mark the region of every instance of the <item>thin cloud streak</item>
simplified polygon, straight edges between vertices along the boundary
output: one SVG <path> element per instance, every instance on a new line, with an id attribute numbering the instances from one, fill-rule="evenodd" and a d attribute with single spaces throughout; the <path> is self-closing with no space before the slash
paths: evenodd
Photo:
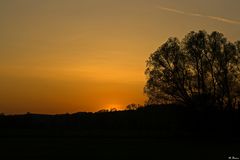
<path id="1" fill-rule="evenodd" d="M 157 8 L 161 9 L 162 10 L 176 13 L 181 14 L 187 14 L 183 11 L 178 10 L 170 8 L 169 8 L 158 6 Z"/>
<path id="2" fill-rule="evenodd" d="M 197 13 L 186 12 L 184 11 L 172 8 L 169 8 L 161 6 L 157 6 L 157 8 L 162 10 L 165 11 L 174 13 L 179 14 L 191 16 L 198 17 L 208 18 L 209 19 L 218 21 L 230 24 L 235 24 L 240 25 L 240 21 L 230 19 L 216 16 L 205 15 Z"/>
<path id="3" fill-rule="evenodd" d="M 233 20 L 220 17 L 210 16 L 206 16 L 210 19 L 211 19 L 223 22 L 227 23 L 236 24 L 240 24 L 240 21 Z"/>

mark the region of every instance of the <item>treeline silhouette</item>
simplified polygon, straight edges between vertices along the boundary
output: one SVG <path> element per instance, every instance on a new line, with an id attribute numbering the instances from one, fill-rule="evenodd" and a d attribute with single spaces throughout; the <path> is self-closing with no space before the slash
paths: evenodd
<path id="1" fill-rule="evenodd" d="M 192 108 L 174 104 L 170 104 L 166 105 L 151 105 L 139 108 L 135 110 L 129 110 L 106 112 L 82 112 L 70 114 L 49 115 L 28 113 L 23 115 L 0 115 L 0 126 L 1 130 L 10 129 L 54 129 L 65 130 L 70 129 L 82 131 L 84 130 L 95 131 L 99 130 L 112 131 L 139 131 L 140 134 L 141 131 L 158 132 L 159 136 L 212 136 L 216 137 L 220 136 L 231 137 L 239 137 L 240 133 L 239 123 L 240 125 L 240 110 L 229 111 L 217 110 L 210 110 L 202 111 L 196 110 L 193 106 Z"/>

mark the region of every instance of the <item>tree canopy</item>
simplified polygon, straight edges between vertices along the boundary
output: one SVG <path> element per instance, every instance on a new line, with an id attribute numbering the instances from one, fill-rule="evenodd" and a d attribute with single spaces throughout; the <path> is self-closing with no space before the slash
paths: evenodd
<path id="1" fill-rule="evenodd" d="M 147 77 L 147 82 L 145 86 L 144 91 L 148 97 L 148 104 L 177 103 L 181 103 L 187 105 L 199 107 L 209 107 L 211 106 L 228 109 L 236 108 L 239 104 L 240 96 L 240 40 L 234 43 L 227 40 L 223 34 L 215 31 L 209 34 L 205 31 L 201 30 L 197 32 L 193 31 L 189 33 L 180 41 L 178 38 L 174 37 L 169 38 L 164 44 L 153 53 L 152 53 L 147 61 L 147 67 L 145 73 Z"/>

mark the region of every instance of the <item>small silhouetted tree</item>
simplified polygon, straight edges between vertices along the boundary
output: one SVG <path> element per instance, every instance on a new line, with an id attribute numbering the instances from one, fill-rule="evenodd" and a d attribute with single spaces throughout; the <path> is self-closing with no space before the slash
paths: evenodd
<path id="1" fill-rule="evenodd" d="M 176 103 L 176 102 L 198 107 L 203 107 L 216 106 L 229 109 L 234 107 L 239 102 L 240 88 L 240 41 L 233 43 L 229 42 L 223 35 L 222 33 L 214 32 L 208 34 L 204 31 L 194 32 L 192 31 L 185 36 L 181 42 L 176 38 L 170 38 L 159 48 L 153 53 L 152 53 L 147 61 L 147 68 L 145 72 L 147 76 L 147 82 L 144 91 L 148 97 L 148 104 Z"/>
<path id="2" fill-rule="evenodd" d="M 110 112 L 114 112 L 119 111 L 115 108 L 111 108 L 110 111 Z"/>
<path id="3" fill-rule="evenodd" d="M 134 104 L 130 104 L 126 106 L 126 110 L 136 110 L 142 106 L 140 104 L 136 104 L 132 103 Z"/>
<path id="4" fill-rule="evenodd" d="M 107 109 L 102 109 L 96 112 L 99 113 L 105 113 L 110 111 Z"/>

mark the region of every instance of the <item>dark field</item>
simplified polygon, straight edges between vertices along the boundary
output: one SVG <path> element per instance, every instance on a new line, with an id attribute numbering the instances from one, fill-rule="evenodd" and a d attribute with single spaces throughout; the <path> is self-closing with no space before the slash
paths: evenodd
<path id="1" fill-rule="evenodd" d="M 229 139 L 227 140 L 218 138 L 176 137 L 159 137 L 157 132 L 142 132 L 142 133 L 135 131 L 130 132 L 128 131 L 95 131 L 84 131 L 36 130 L 6 130 L 1 132 L 1 146 L 0 150 L 2 159 L 58 159 L 62 158 L 67 159 L 93 159 L 143 159 L 193 159 L 227 159 L 230 156 L 240 157 L 240 143 L 239 139 Z"/>
<path id="2" fill-rule="evenodd" d="M 177 106 L 165 106 L 160 107 L 148 107 L 132 111 L 125 111 L 101 113 L 81 113 L 57 115 L 45 115 L 31 114 L 6 116 L 0 115 L 0 155 L 2 160 L 15 159 L 29 159 L 33 160 L 60 159 L 109 159 L 113 160 L 118 159 L 147 159 L 157 159 L 170 160 L 175 159 L 204 160 L 235 159 L 240 157 L 240 119 L 239 121 L 240 114 L 239 110 L 231 112 L 219 111 L 207 111 L 201 112 Z"/>

